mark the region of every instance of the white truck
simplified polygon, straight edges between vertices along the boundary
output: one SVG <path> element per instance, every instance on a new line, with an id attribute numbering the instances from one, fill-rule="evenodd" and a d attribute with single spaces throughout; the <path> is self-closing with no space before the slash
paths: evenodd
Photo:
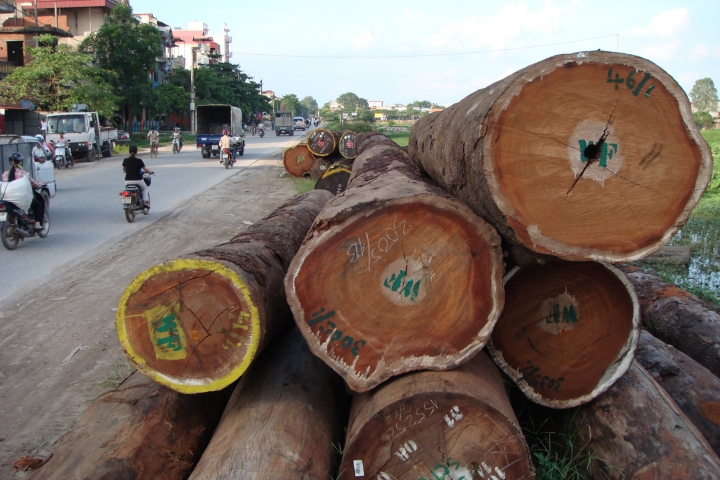
<path id="1" fill-rule="evenodd" d="M 53 142 L 57 143 L 60 133 L 63 133 L 68 144 L 70 151 L 74 158 L 79 158 L 83 157 L 89 162 L 95 161 L 99 155 L 106 157 L 112 157 L 112 148 L 118 137 L 118 131 L 114 128 L 100 126 L 99 116 L 97 112 L 79 111 L 72 112 L 51 114 L 47 116 L 47 143 Z"/>

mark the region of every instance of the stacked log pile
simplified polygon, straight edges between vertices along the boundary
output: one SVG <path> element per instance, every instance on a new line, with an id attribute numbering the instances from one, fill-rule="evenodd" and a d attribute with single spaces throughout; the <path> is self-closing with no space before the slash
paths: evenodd
<path id="1" fill-rule="evenodd" d="M 333 178 L 318 190 L 292 201 L 231 242 L 147 270 L 127 288 L 117 312 L 119 340 L 140 373 L 181 393 L 157 386 L 169 398 L 196 398 L 214 389 L 221 400 L 196 444 L 183 466 L 196 463 L 232 384 L 240 378 L 210 443 L 190 478 L 366 478 L 381 479 L 535 478 L 532 458 L 496 367 L 500 367 L 531 401 L 556 409 L 579 408 L 583 446 L 595 454 L 594 474 L 618 478 L 720 478 L 718 447 L 720 431 L 719 364 L 712 349 L 720 317 L 676 289 L 635 271 L 619 269 L 611 264 L 642 258 L 661 248 L 684 223 L 709 181 L 713 158 L 694 124 L 685 92 L 661 69 L 645 59 L 602 51 L 556 56 L 528 67 L 415 124 L 405 151 L 385 136 L 314 129 L 304 146 L 287 150 L 286 170 L 305 175 L 343 173 L 346 185 Z M 149 477 L 140 467 L 132 470 L 133 478 L 185 478 L 192 466 L 175 475 Z M 348 421 L 342 379 L 353 394 Z M 81 444 L 109 445 L 95 432 Z M 298 328 L 265 347 L 277 333 L 290 330 L 290 317 Z M 641 321 L 662 340 L 639 333 Z M 86 457 L 92 462 L 106 454 L 96 451 Z M 189 425 L 198 413 L 188 406 Z M 665 343 L 689 353 L 686 358 Z"/>

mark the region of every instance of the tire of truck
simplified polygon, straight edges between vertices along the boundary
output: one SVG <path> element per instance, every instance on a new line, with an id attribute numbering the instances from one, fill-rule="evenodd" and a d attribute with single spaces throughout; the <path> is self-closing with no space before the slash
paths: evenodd
<path id="1" fill-rule="evenodd" d="M 201 154 L 202 158 L 206 159 L 210 157 L 209 156 L 208 154 L 205 150 L 201 150 Z"/>
<path id="2" fill-rule="evenodd" d="M 294 130 L 295 129 L 291 130 L 289 134 L 290 136 L 294 136 Z"/>
<path id="3" fill-rule="evenodd" d="M 85 158 L 86 162 L 93 162 L 98 159 L 97 158 L 97 153 L 95 147 L 89 147 L 86 153 L 86 157 Z"/>
<path id="4" fill-rule="evenodd" d="M 113 157 L 112 156 L 112 147 L 110 143 L 107 143 L 102 146 L 102 157 L 107 158 Z"/>

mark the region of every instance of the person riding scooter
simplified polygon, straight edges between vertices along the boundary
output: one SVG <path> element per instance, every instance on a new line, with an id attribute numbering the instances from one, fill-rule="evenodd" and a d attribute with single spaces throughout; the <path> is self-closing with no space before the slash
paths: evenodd
<path id="1" fill-rule="evenodd" d="M 122 165 L 123 171 L 125 174 L 125 185 L 134 184 L 140 187 L 142 194 L 144 204 L 146 208 L 150 208 L 149 196 L 148 191 L 148 187 L 143 180 L 143 171 L 151 175 L 155 173 L 147 168 L 141 159 L 135 156 L 138 150 L 137 146 L 131 145 L 129 148 L 130 157 L 124 158 Z"/>
<path id="2" fill-rule="evenodd" d="M 230 150 L 232 157 L 231 161 L 234 165 L 236 156 L 235 153 L 235 148 L 234 143 L 232 139 L 229 135 L 228 129 L 224 129 L 222 132 L 223 135 L 219 141 L 219 148 L 221 152 L 225 149 Z M 223 163 L 222 157 L 219 163 Z"/>
<path id="3" fill-rule="evenodd" d="M 260 122 L 258 126 L 258 131 L 261 138 L 264 136 L 264 123 Z"/>
<path id="4" fill-rule="evenodd" d="M 175 127 L 174 131 L 172 135 L 172 139 L 173 143 L 177 138 L 179 142 L 179 150 L 181 150 L 183 145 L 182 134 L 179 127 Z"/>
<path id="5" fill-rule="evenodd" d="M 11 182 L 23 178 L 27 176 L 33 190 L 33 199 L 30 206 L 30 210 L 32 210 L 35 220 L 35 226 L 36 230 L 41 230 L 44 218 L 45 202 L 41 195 L 34 190 L 41 189 L 45 184 L 37 182 L 23 169 L 24 156 L 20 153 L 15 151 L 8 159 L 11 166 L 10 170 L 3 172 L 2 177 L 2 182 Z"/>

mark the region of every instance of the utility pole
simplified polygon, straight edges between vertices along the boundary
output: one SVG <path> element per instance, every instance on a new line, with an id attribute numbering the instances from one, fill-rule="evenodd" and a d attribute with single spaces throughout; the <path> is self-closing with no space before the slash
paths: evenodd
<path id="1" fill-rule="evenodd" d="M 191 47 L 191 71 L 190 73 L 191 77 L 190 100 L 190 111 L 191 133 L 196 135 L 195 112 L 195 97 L 194 80 L 195 58 L 195 54 L 197 47 Z"/>

